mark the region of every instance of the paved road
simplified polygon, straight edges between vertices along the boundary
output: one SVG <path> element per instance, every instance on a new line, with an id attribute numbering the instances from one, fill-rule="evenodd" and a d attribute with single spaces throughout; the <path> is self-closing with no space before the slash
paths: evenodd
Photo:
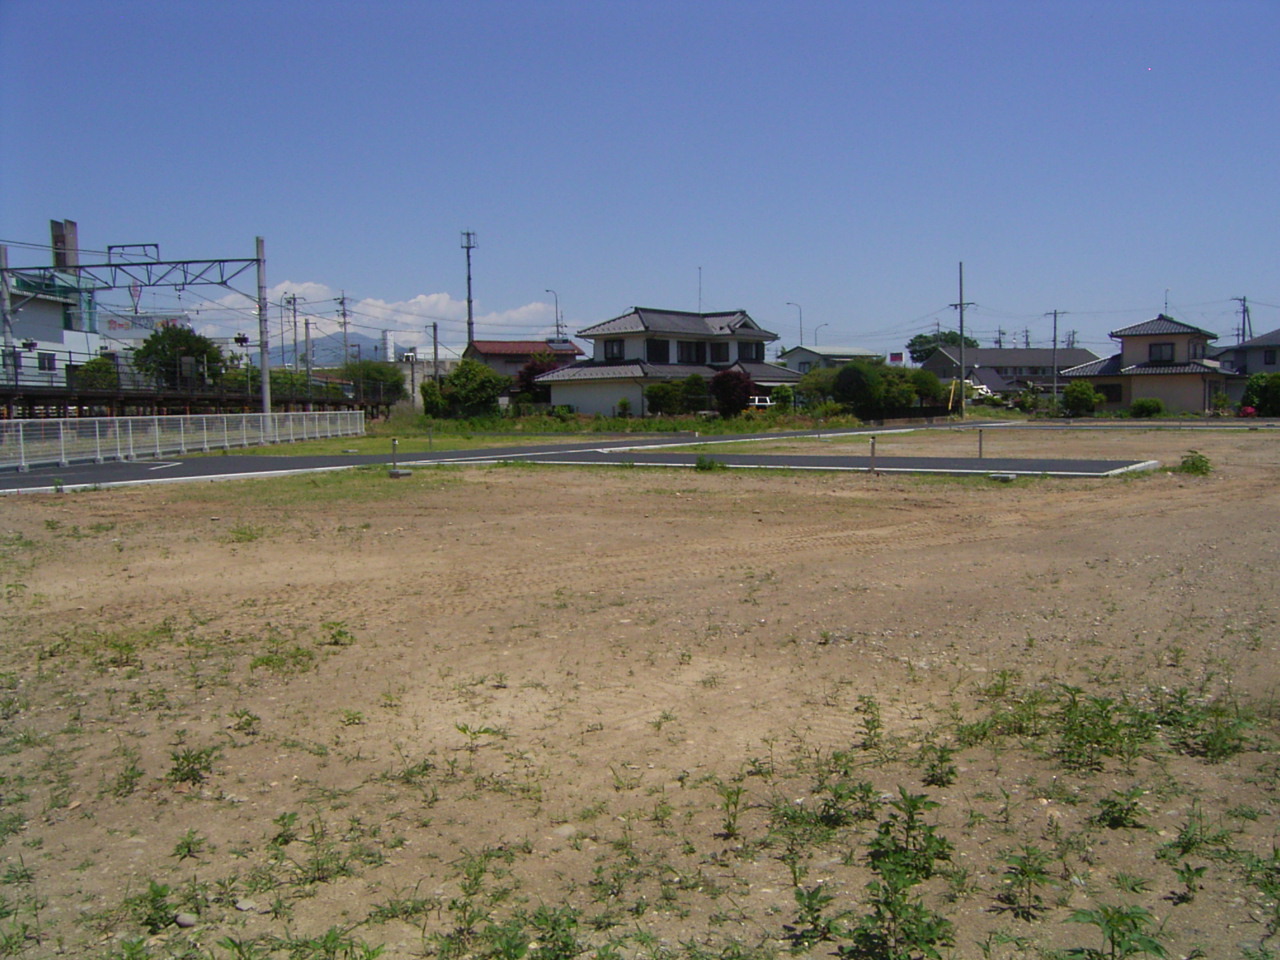
<path id="1" fill-rule="evenodd" d="M 741 441 L 810 436 L 845 436 L 855 433 L 882 435 L 895 432 L 894 428 L 856 431 L 800 431 L 757 435 L 696 437 L 686 435 L 632 436 L 625 439 L 584 441 L 579 443 L 498 447 L 481 450 L 400 453 L 400 467 L 426 466 L 453 463 L 532 462 L 554 464 L 614 464 L 693 467 L 701 456 L 733 468 L 793 469 L 999 475 L 1099 477 L 1157 466 L 1154 462 L 1131 460 L 1087 460 L 954 457 L 877 457 L 874 464 L 868 455 L 796 454 L 783 455 L 733 451 Z M 0 493 L 58 491 L 122 485 L 201 481 L 345 469 L 389 463 L 388 455 L 289 456 L 227 455 L 37 467 L 25 472 L 0 472 Z M 723 446 L 723 451 L 701 454 L 681 451 L 691 444 Z M 963 428 L 972 429 L 983 424 L 969 423 Z M 1005 429 L 1006 425 L 993 423 L 988 426 Z"/>

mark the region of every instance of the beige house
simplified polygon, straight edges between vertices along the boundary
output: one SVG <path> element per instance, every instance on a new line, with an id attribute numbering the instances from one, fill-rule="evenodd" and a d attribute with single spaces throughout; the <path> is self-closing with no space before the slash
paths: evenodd
<path id="1" fill-rule="evenodd" d="M 1085 363 L 1062 371 L 1063 379 L 1087 379 L 1105 399 L 1102 409 L 1111 411 L 1130 407 L 1135 400 L 1149 398 L 1159 399 L 1169 413 L 1201 413 L 1212 409 L 1215 396 L 1226 393 L 1228 383 L 1239 375 L 1223 368 L 1218 361 L 1207 359 L 1209 344 L 1217 335 L 1161 314 L 1152 320 L 1111 332 L 1110 336 L 1120 342 L 1121 352 L 1105 359 Z"/>

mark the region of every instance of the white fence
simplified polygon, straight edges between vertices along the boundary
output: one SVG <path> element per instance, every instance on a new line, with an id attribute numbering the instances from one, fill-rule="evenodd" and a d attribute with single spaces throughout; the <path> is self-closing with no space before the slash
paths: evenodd
<path id="1" fill-rule="evenodd" d="M 0 468 L 25 470 L 31 466 L 49 464 L 66 465 L 72 462 L 118 460 L 156 457 L 272 443 L 345 436 L 362 436 L 366 431 L 363 411 L 333 411 L 288 413 L 23 420 L 0 421 Z"/>

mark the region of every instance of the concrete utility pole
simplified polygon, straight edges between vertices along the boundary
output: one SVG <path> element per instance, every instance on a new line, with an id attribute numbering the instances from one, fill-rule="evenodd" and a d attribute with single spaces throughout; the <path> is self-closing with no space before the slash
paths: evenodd
<path id="1" fill-rule="evenodd" d="M 261 393 L 263 413 L 268 415 L 272 412 L 270 380 L 269 375 L 270 366 L 269 351 L 268 305 L 266 289 L 265 260 L 265 250 L 264 239 L 259 236 L 256 240 L 257 282 L 259 329 L 259 358 L 261 378 Z"/>
<path id="2" fill-rule="evenodd" d="M 0 244 L 0 319 L 3 325 L 3 336 L 4 364 L 12 364 L 14 338 L 12 324 L 12 311 L 9 288 L 7 246 Z"/>
<path id="3" fill-rule="evenodd" d="M 1249 309 L 1246 296 L 1230 298 L 1241 304 L 1241 323 L 1239 328 L 1238 343 L 1242 343 L 1245 341 L 1253 338 L 1253 334 Z"/>
<path id="4" fill-rule="evenodd" d="M 1055 406 L 1058 401 L 1058 386 L 1059 382 L 1058 373 L 1059 373 L 1057 356 L 1058 344 L 1058 321 L 1060 314 L 1065 313 L 1056 309 L 1052 311 L 1053 321 L 1052 358 L 1053 390 L 1053 395 Z"/>
<path id="5" fill-rule="evenodd" d="M 307 396 L 309 401 L 311 396 L 312 384 L 312 351 L 310 325 L 310 318 L 304 318 L 304 338 L 305 364 L 307 383 Z M 312 406 L 308 403 L 308 411 Z"/>
<path id="6" fill-rule="evenodd" d="M 349 361 L 348 322 L 346 304 L 345 291 L 341 291 L 339 299 L 341 322 L 343 333 L 343 365 Z"/>
<path id="7" fill-rule="evenodd" d="M 433 377 L 438 386 L 441 379 L 439 368 L 438 326 L 438 323 L 433 321 L 432 326 L 433 356 Z"/>
<path id="8" fill-rule="evenodd" d="M 788 301 L 787 305 L 795 306 L 798 312 L 799 330 L 799 345 L 803 347 L 803 315 L 801 305 L 797 303 Z"/>
<path id="9" fill-rule="evenodd" d="M 959 348 L 960 416 L 962 420 L 965 415 L 966 392 L 965 387 L 965 338 L 964 315 L 965 308 L 974 304 L 964 301 L 964 281 L 963 262 L 959 262 L 959 302 L 951 305 L 959 310 Z"/>
<path id="10" fill-rule="evenodd" d="M 476 247 L 475 234 L 471 231 L 463 231 L 461 245 L 466 253 L 467 277 L 467 345 L 471 346 L 474 340 L 473 302 L 472 291 L 471 250 Z"/>

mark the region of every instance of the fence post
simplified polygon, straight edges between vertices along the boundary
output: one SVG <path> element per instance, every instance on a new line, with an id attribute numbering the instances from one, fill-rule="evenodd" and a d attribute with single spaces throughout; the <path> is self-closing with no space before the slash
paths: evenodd
<path id="1" fill-rule="evenodd" d="M 59 467 L 65 467 L 69 465 L 66 454 L 65 421 L 60 419 L 58 424 L 59 430 L 60 450 Z"/>
<path id="2" fill-rule="evenodd" d="M 870 464 L 869 471 L 872 475 L 876 473 L 876 443 L 877 437 L 873 435 L 870 442 Z"/>
<path id="3" fill-rule="evenodd" d="M 160 416 L 153 417 L 154 442 L 155 454 L 158 460 L 161 454 L 160 435 Z"/>
<path id="4" fill-rule="evenodd" d="M 29 469 L 25 459 L 25 438 L 24 434 L 26 421 L 18 421 L 18 428 L 19 452 L 19 463 L 18 470 L 23 473 Z"/>
<path id="5" fill-rule="evenodd" d="M 95 429 L 95 463 L 102 463 L 103 459 L 101 451 L 101 438 L 100 434 L 101 428 L 101 421 L 95 417 L 94 423 Z"/>
<path id="6" fill-rule="evenodd" d="M 129 450 L 128 459 L 132 460 L 137 458 L 134 447 L 134 439 L 132 427 L 132 419 L 127 419 L 128 435 L 128 446 Z"/>
<path id="7" fill-rule="evenodd" d="M 201 421 L 203 432 L 203 439 L 202 452 L 209 452 L 208 435 L 208 417 L 203 417 Z"/>
<path id="8" fill-rule="evenodd" d="M 180 454 L 186 454 L 185 439 L 185 417 L 179 417 L 179 450 Z"/>
<path id="9" fill-rule="evenodd" d="M 978 428 L 978 455 L 979 459 L 983 459 L 983 428 Z"/>

